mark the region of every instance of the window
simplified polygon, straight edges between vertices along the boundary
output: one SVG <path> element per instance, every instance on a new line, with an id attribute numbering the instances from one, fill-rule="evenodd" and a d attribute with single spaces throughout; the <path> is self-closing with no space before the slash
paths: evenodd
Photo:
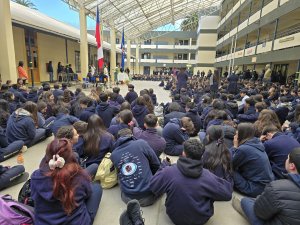
<path id="1" fill-rule="evenodd" d="M 116 44 L 120 44 L 120 39 L 118 38 L 116 38 Z"/>
<path id="2" fill-rule="evenodd" d="M 177 57 L 175 55 L 174 59 L 178 58 L 176 59 L 180 60 L 188 60 L 188 54 L 178 54 Z"/>
<path id="3" fill-rule="evenodd" d="M 77 73 L 81 72 L 80 65 L 81 67 L 80 56 L 80 51 L 75 51 L 75 69 Z"/>
<path id="4" fill-rule="evenodd" d="M 188 60 L 188 54 L 183 54 L 183 60 Z"/>
<path id="5" fill-rule="evenodd" d="M 191 57 L 190 58 L 191 60 L 195 60 L 196 56 L 195 53 L 191 53 Z"/>
<path id="6" fill-rule="evenodd" d="M 197 41 L 193 39 L 192 40 L 192 45 L 196 45 L 196 43 Z"/>
<path id="7" fill-rule="evenodd" d="M 179 45 L 189 45 L 189 40 L 179 40 Z"/>
<path id="8" fill-rule="evenodd" d="M 151 39 L 147 40 L 145 40 L 144 43 L 146 45 L 150 45 L 151 43 Z"/>
<path id="9" fill-rule="evenodd" d="M 142 59 L 150 59 L 151 57 L 151 53 L 143 53 L 142 55 Z"/>

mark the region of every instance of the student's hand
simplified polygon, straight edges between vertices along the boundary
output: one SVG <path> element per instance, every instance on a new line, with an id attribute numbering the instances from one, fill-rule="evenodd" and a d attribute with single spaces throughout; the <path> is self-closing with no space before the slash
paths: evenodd
<path id="1" fill-rule="evenodd" d="M 265 141 L 267 140 L 266 135 L 261 135 L 260 137 L 260 141 L 264 142 Z"/>
<path id="2" fill-rule="evenodd" d="M 233 140 L 233 144 L 234 148 L 238 148 L 238 135 L 235 135 Z"/>

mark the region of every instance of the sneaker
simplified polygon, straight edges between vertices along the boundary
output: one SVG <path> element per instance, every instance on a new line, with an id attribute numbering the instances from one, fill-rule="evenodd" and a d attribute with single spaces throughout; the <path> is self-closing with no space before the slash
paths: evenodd
<path id="1" fill-rule="evenodd" d="M 140 207 L 140 205 L 138 201 L 134 199 L 134 200 L 129 201 L 127 204 L 127 211 L 128 215 L 131 220 L 133 224 L 134 225 L 144 225 L 144 223 L 141 212 Z"/>
<path id="2" fill-rule="evenodd" d="M 28 149 L 26 145 L 24 145 L 21 150 L 22 153 L 25 153 L 27 150 Z"/>
<path id="3" fill-rule="evenodd" d="M 119 219 L 119 221 L 120 225 L 133 225 L 133 224 L 128 215 L 127 210 L 125 210 L 121 215 Z"/>
<path id="4" fill-rule="evenodd" d="M 247 217 L 244 212 L 241 206 L 241 199 L 243 198 L 235 195 L 233 195 L 232 201 L 232 205 L 235 210 L 241 215 L 245 218 L 247 218 Z"/>

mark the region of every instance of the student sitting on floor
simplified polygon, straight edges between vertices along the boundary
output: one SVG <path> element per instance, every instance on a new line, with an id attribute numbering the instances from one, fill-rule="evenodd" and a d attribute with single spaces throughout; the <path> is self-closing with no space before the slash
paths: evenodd
<path id="1" fill-rule="evenodd" d="M 135 127 L 133 129 L 133 133 L 135 138 L 145 140 L 150 146 L 154 151 L 158 158 L 164 150 L 166 146 L 166 142 L 164 138 L 159 135 L 157 129 L 158 123 L 157 125 L 158 120 L 156 116 L 153 114 L 149 114 L 145 116 L 144 122 L 145 130 Z"/>
<path id="2" fill-rule="evenodd" d="M 241 206 L 249 221 L 253 225 L 274 224 L 299 224 L 300 218 L 300 177 L 299 173 L 300 169 L 300 148 L 295 148 L 289 155 L 285 163 L 285 167 L 288 173 L 287 179 L 277 180 L 270 183 L 265 187 L 264 191 L 256 200 L 248 198 L 243 198 L 241 202 Z"/>
<path id="3" fill-rule="evenodd" d="M 59 105 L 54 108 L 54 113 L 56 117 L 55 121 L 54 122 L 50 127 L 54 135 L 56 135 L 57 130 L 61 127 L 64 126 L 72 125 L 76 122 L 80 120 L 79 119 L 73 116 L 69 115 L 69 111 L 66 107 Z"/>
<path id="4" fill-rule="evenodd" d="M 153 195 L 149 188 L 150 184 L 150 180 L 159 168 L 160 164 L 158 159 L 153 150 L 144 140 L 137 140 L 134 138 L 130 129 L 124 129 L 119 131 L 118 135 L 119 137 L 116 142 L 114 151 L 112 152 L 111 159 L 114 165 L 118 170 L 118 176 L 121 192 L 121 196 L 122 200 L 126 203 L 133 199 L 137 199 L 141 206 L 147 206 L 151 205 L 156 201 L 157 197 Z"/>
<path id="5" fill-rule="evenodd" d="M 38 127 L 37 105 L 35 103 L 29 101 L 24 104 L 23 108 L 20 108 L 15 111 L 9 118 L 7 125 L 6 134 L 9 143 L 13 143 L 15 141 L 20 140 L 24 141 L 25 145 L 29 147 L 46 138 L 46 130 L 42 128 L 35 128 Z"/>
<path id="6" fill-rule="evenodd" d="M 163 128 L 163 137 L 165 138 L 166 142 L 165 154 L 167 154 L 173 156 L 178 156 L 182 154 L 184 141 L 188 140 L 189 138 L 189 134 L 193 132 L 194 131 L 194 127 L 193 123 L 190 118 L 186 117 L 184 117 L 180 119 L 173 118 L 175 119 L 171 119 L 169 123 Z"/>
<path id="7" fill-rule="evenodd" d="M 233 184 L 232 170 L 231 161 L 231 157 L 230 152 L 225 143 L 223 127 L 218 125 L 213 125 L 208 128 L 206 134 L 205 147 L 205 151 L 203 155 L 203 167 L 207 169 L 213 173 L 217 176 L 226 180 Z"/>
<path id="8" fill-rule="evenodd" d="M 132 112 L 130 110 L 126 109 L 119 113 L 119 115 L 117 119 L 119 123 L 112 125 L 107 129 L 108 132 L 112 134 L 116 139 L 117 137 L 117 135 L 119 131 L 125 128 L 129 128 L 135 124 L 132 122 L 133 118 Z"/>
<path id="9" fill-rule="evenodd" d="M 213 201 L 230 201 L 232 194 L 232 187 L 231 183 L 216 176 L 207 170 L 203 168 L 202 156 L 204 152 L 204 146 L 198 139 L 189 139 L 184 144 L 184 148 L 183 155 L 179 157 L 176 165 L 168 166 L 157 172 L 151 180 L 150 187 L 151 191 L 158 197 L 165 193 L 167 194 L 165 205 L 166 207 L 166 212 L 172 221 L 173 223 L 183 225 L 197 225 L 206 223 L 214 213 Z"/>
<path id="10" fill-rule="evenodd" d="M 79 165 L 73 153 L 71 143 L 66 139 L 54 139 L 47 147 L 45 156 L 40 165 L 39 169 L 33 172 L 31 179 L 31 196 L 35 204 L 35 224 L 51 225 L 66 224 L 91 225 L 97 213 L 102 195 L 102 189 L 99 183 L 91 183 L 91 180 L 89 176 Z"/>
<path id="11" fill-rule="evenodd" d="M 113 117 L 119 112 L 118 108 L 114 107 L 111 107 L 108 102 L 108 95 L 105 93 L 101 93 L 99 97 L 100 97 L 100 101 L 101 101 L 96 108 L 96 112 L 103 121 L 106 128 L 108 128 Z"/>
<path id="12" fill-rule="evenodd" d="M 232 164 L 234 172 L 233 175 L 235 188 L 239 191 L 249 196 L 254 197 L 262 193 L 266 185 L 270 182 L 274 180 L 274 175 L 273 175 L 271 166 L 263 145 L 258 138 L 254 137 L 255 133 L 255 129 L 253 124 L 247 123 L 242 123 L 238 125 L 236 134 L 234 138 L 234 146 L 231 150 L 233 154 Z"/>
<path id="13" fill-rule="evenodd" d="M 285 162 L 287 158 L 289 153 L 294 149 L 298 147 L 300 147 L 300 145 L 298 141 L 292 137 L 286 135 L 279 130 L 276 126 L 272 125 L 267 125 L 263 130 L 262 135 L 260 138 L 261 141 L 264 141 L 263 145 L 264 143 L 265 150 L 269 158 L 272 168 L 272 170 L 274 174 L 277 179 L 281 179 L 285 178 L 285 175 L 287 171 L 285 169 Z"/>
<path id="14" fill-rule="evenodd" d="M 111 152 L 113 146 L 114 140 L 113 136 L 107 132 L 102 119 L 98 115 L 94 114 L 88 119 L 88 123 L 86 132 L 79 138 L 78 142 L 74 147 L 80 158 L 88 157 L 86 164 L 87 166 L 93 163 L 100 164 L 106 153 Z"/>

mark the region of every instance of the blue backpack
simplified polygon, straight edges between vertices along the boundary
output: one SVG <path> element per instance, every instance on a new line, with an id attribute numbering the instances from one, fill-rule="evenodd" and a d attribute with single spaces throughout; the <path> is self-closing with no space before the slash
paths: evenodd
<path id="1" fill-rule="evenodd" d="M 0 224 L 3 225 L 13 225 L 11 224 L 18 225 L 25 225 L 33 224 L 34 222 L 34 213 L 33 208 L 30 207 L 16 201 L 12 199 L 13 198 L 9 195 L 1 195 L 0 198 Z"/>

